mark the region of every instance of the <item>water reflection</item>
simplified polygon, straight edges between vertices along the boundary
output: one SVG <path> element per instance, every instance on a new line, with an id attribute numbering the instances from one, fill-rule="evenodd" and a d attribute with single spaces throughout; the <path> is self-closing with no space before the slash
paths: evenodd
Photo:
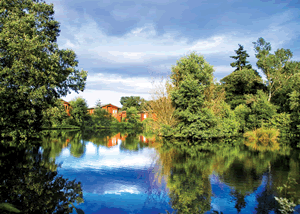
<path id="1" fill-rule="evenodd" d="M 1 152 L 0 159 L 0 165 L 1 169 L 0 180 L 0 202 L 10 203 L 22 213 L 69 213 L 73 211 L 69 203 L 80 202 L 82 201 L 82 191 L 80 182 L 70 181 L 61 176 L 57 176 L 57 166 L 54 161 L 50 160 L 44 156 L 46 153 L 41 153 L 40 145 L 30 146 L 29 145 L 25 148 L 11 147 L 5 147 L 0 145 Z M 11 213 L 11 212 L 0 209 L 1 213 Z"/>
<path id="2" fill-rule="evenodd" d="M 72 179 L 76 179 L 82 182 L 85 203 L 79 206 L 87 213 L 166 213 L 166 211 L 178 213 L 279 213 L 279 205 L 274 196 L 300 199 L 300 178 L 299 151 L 292 150 L 282 142 L 278 142 L 281 148 L 275 151 L 273 145 L 260 145 L 259 149 L 241 139 L 198 142 L 195 147 L 182 147 L 188 143 L 175 142 L 171 145 L 179 145 L 180 149 L 170 145 L 170 141 L 164 140 L 160 144 L 154 137 L 132 132 L 121 132 L 110 130 L 103 130 L 99 132 L 89 132 L 49 133 L 49 138 L 43 139 L 45 155 L 63 165 L 58 169 L 58 173 Z M 289 176 L 297 182 L 288 191 L 284 192 L 278 191 L 278 187 L 285 186 Z"/>
<path id="3" fill-rule="evenodd" d="M 61 168 L 57 169 L 59 173 L 71 179 L 76 179 L 82 181 L 85 203 L 78 206 L 88 213 L 100 212 L 105 213 L 153 213 L 165 212 L 165 210 L 171 210 L 165 184 L 157 181 L 155 172 L 157 167 L 156 162 L 157 154 L 155 148 L 151 147 L 155 138 L 150 138 L 140 134 L 134 133 L 123 133 L 106 130 L 100 132 L 76 133 L 70 132 L 69 136 L 61 133 L 51 133 L 52 137 L 50 141 L 44 140 L 45 146 L 50 147 L 51 142 L 57 145 L 52 147 L 56 149 L 52 156 L 56 162 L 61 164 Z M 59 155 L 57 152 L 59 143 L 61 149 Z M 68 139 L 68 146 L 66 146 L 65 139 Z M 59 140 L 60 136 L 66 136 Z"/>
<path id="4" fill-rule="evenodd" d="M 265 148 L 260 152 L 245 145 L 243 139 L 239 139 L 228 143 L 215 141 L 199 143 L 198 149 L 202 152 L 197 153 L 189 152 L 189 148 L 182 149 L 174 149 L 174 147 L 163 146 L 159 149 L 162 168 L 159 173 L 167 177 L 167 185 L 170 192 L 171 204 L 174 209 L 180 213 L 202 213 L 216 211 L 214 212 L 233 213 L 270 213 L 274 212 L 279 213 L 279 207 L 277 202 L 275 201 L 274 196 L 282 195 L 277 188 L 284 185 L 288 175 L 292 174 L 299 184 L 300 179 L 299 170 L 299 151 L 291 151 L 287 146 L 282 146 L 281 150 L 274 152 L 273 147 L 269 148 Z M 296 201 L 300 198 L 300 186 L 297 184 L 292 187 L 297 191 L 292 193 Z M 183 145 L 187 143 L 176 142 L 175 145 Z M 168 145 L 168 141 L 162 145 Z"/>

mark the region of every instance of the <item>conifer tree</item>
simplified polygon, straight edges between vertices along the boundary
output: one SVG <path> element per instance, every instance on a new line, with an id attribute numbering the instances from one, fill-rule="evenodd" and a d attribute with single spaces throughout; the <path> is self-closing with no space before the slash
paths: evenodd
<path id="1" fill-rule="evenodd" d="M 247 64 L 250 62 L 245 60 L 247 59 L 245 58 L 249 57 L 249 56 L 245 50 L 244 52 L 243 46 L 239 44 L 239 49 L 235 51 L 237 55 L 238 56 L 230 56 L 230 58 L 232 58 L 236 60 L 237 61 L 230 64 L 232 67 L 236 67 L 236 70 L 234 71 L 241 70 L 244 68 L 250 69 L 252 68 L 251 64 Z"/>

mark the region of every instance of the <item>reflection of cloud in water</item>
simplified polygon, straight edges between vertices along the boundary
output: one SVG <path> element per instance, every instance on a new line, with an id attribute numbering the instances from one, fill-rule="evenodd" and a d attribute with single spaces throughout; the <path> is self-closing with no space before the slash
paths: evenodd
<path id="1" fill-rule="evenodd" d="M 138 194 L 140 194 L 141 193 L 136 186 L 127 186 L 123 185 L 119 187 L 115 190 L 113 190 L 105 191 L 104 194 L 114 194 L 121 195 L 123 193 Z"/>
<path id="2" fill-rule="evenodd" d="M 123 141 L 119 141 L 118 145 L 110 148 L 103 146 L 99 146 L 97 151 L 97 146 L 90 142 L 86 143 L 85 151 L 84 155 L 80 158 L 76 158 L 76 164 L 71 160 L 68 159 L 71 158 L 69 148 L 64 149 L 61 154 L 57 159 L 58 162 L 63 161 L 63 167 L 66 169 L 71 169 L 82 170 L 86 168 L 91 168 L 97 170 L 105 168 L 140 168 L 138 169 L 148 168 L 154 164 L 154 157 L 156 156 L 156 152 L 154 148 L 145 148 L 138 152 L 133 153 L 129 152 L 120 151 L 120 147 Z"/>
<path id="3" fill-rule="evenodd" d="M 70 150 L 68 148 L 64 148 L 64 150 L 63 148 L 60 156 L 66 157 L 70 156 Z"/>

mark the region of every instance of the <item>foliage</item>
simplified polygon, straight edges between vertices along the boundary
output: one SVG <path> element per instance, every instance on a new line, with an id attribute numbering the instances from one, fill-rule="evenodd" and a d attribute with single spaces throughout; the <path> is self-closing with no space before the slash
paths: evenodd
<path id="1" fill-rule="evenodd" d="M 234 110 L 237 120 L 238 121 L 240 125 L 239 129 L 243 132 L 247 129 L 247 125 L 249 120 L 249 116 L 251 112 L 251 110 L 249 106 L 248 108 L 245 104 L 241 104 L 237 106 Z"/>
<path id="2" fill-rule="evenodd" d="M 275 197 L 275 199 L 280 205 L 281 209 L 278 210 L 283 214 L 290 214 L 294 212 L 295 211 L 294 206 L 295 208 L 296 204 L 286 198 L 281 198 Z"/>
<path id="3" fill-rule="evenodd" d="M 239 49 L 237 50 L 235 50 L 235 54 L 236 52 L 237 56 L 230 56 L 230 58 L 232 58 L 236 60 L 237 60 L 237 61 L 230 64 L 232 67 L 236 67 L 236 69 L 235 71 L 241 70 L 245 68 L 248 69 L 252 69 L 252 68 L 251 64 L 246 64 L 250 62 L 245 60 L 247 59 L 245 58 L 249 57 L 249 56 L 246 51 L 243 50 L 243 46 L 239 44 Z"/>
<path id="4" fill-rule="evenodd" d="M 255 150 L 262 151 L 272 151 L 279 150 L 279 144 L 277 140 L 278 137 L 280 132 L 279 131 L 279 130 L 272 128 L 261 128 L 250 131 L 249 131 L 244 134 L 244 137 L 248 138 L 248 141 L 245 142 L 246 145 L 254 149 Z"/>
<path id="5" fill-rule="evenodd" d="M 256 94 L 258 90 L 263 90 L 266 88 L 264 87 L 262 79 L 257 72 L 252 69 L 245 69 L 244 67 L 244 69 L 233 72 L 227 76 L 222 79 L 221 80 L 222 85 L 224 88 L 226 92 L 226 102 L 230 104 L 231 108 L 233 109 L 240 104 L 244 104 L 246 103 L 245 96 L 247 94 L 251 94 L 255 95 Z"/>
<path id="6" fill-rule="evenodd" d="M 131 96 L 129 97 L 121 97 L 120 103 L 122 104 L 122 111 L 127 111 L 127 109 L 131 108 L 129 107 L 134 107 L 139 111 L 143 110 L 145 102 L 145 100 L 144 99 L 139 97 L 140 96 Z"/>
<path id="7" fill-rule="evenodd" d="M 21 211 L 15 208 L 12 204 L 8 203 L 0 203 L 0 210 L 4 210 L 15 213 L 20 213 Z"/>
<path id="8" fill-rule="evenodd" d="M 239 125 L 235 119 L 234 113 L 226 103 L 215 95 L 223 95 L 213 84 L 213 75 L 212 77 L 213 68 L 200 56 L 193 52 L 189 55 L 180 59 L 175 67 L 172 68 L 171 80 L 174 87 L 171 91 L 171 97 L 172 103 L 175 108 L 174 115 L 179 123 L 172 126 L 164 126 L 164 134 L 167 136 L 174 136 L 180 138 L 198 139 L 201 138 L 220 137 L 236 135 Z"/>
<path id="9" fill-rule="evenodd" d="M 297 91 L 293 91 L 293 92 L 289 94 L 289 101 L 291 113 L 291 125 L 294 132 L 299 133 L 300 129 L 300 97 L 300 93 Z"/>
<path id="10" fill-rule="evenodd" d="M 271 45 L 262 38 L 258 38 L 257 42 L 253 42 L 256 53 L 256 58 L 258 59 L 257 64 L 258 68 L 262 70 L 265 75 L 267 79 L 268 97 L 268 101 L 271 101 L 272 96 L 274 96 L 277 91 L 281 89 L 288 84 L 289 81 L 298 70 L 297 67 L 292 63 L 291 65 L 290 60 L 294 54 L 288 49 L 280 49 L 276 50 L 274 54 L 270 53 L 271 49 Z"/>
<path id="11" fill-rule="evenodd" d="M 27 147 L 27 149 L 1 148 L 2 153 L 0 157 L 1 172 L 0 179 L 0 192 L 1 190 L 0 201 L 2 201 L 11 204 L 23 213 L 71 213 L 73 208 L 68 204 L 76 202 L 79 203 L 83 202 L 82 196 L 83 198 L 81 183 L 74 180 L 70 181 L 57 174 L 56 170 L 51 170 L 48 166 L 56 165 L 54 160 L 44 159 L 43 156 L 39 151 L 39 146 Z M 5 214 L 10 212 L 1 209 L 1 213 Z"/>
<path id="12" fill-rule="evenodd" d="M 88 107 L 86 100 L 80 97 L 77 97 L 70 101 L 70 105 L 72 106 L 70 113 L 72 117 L 73 121 L 72 119 L 73 124 L 78 126 L 80 127 L 84 127 L 85 122 L 89 119 L 89 116 L 87 111 Z"/>
<path id="13" fill-rule="evenodd" d="M 99 108 L 95 108 L 94 112 L 88 119 L 85 123 L 85 128 L 88 129 L 95 129 L 106 128 L 110 128 L 114 119 L 111 114 L 104 109 L 97 107 Z"/>
<path id="14" fill-rule="evenodd" d="M 67 112 L 66 112 L 62 102 L 63 101 L 58 99 L 53 106 L 44 111 L 43 114 L 44 127 L 51 128 L 59 127 L 63 127 L 70 126 L 72 122 L 70 121 L 72 120 L 70 116 L 68 116 Z"/>
<path id="15" fill-rule="evenodd" d="M 131 107 L 127 109 L 126 114 L 126 118 L 122 122 L 124 126 L 125 129 L 140 129 L 142 128 L 142 124 L 139 114 L 138 116 L 138 111 L 135 107 Z"/>
<path id="16" fill-rule="evenodd" d="M 153 89 L 151 95 L 151 100 L 146 103 L 145 108 L 151 118 L 148 118 L 142 122 L 144 122 L 144 128 L 149 129 L 158 134 L 161 134 L 162 127 L 165 125 L 173 126 L 173 125 L 177 124 L 177 122 L 174 116 L 174 111 L 175 109 L 172 103 L 171 96 L 170 94 L 173 87 L 169 80 L 165 80 L 164 78 L 160 78 L 162 79 L 157 83 L 156 84 L 153 80 Z"/>
<path id="17" fill-rule="evenodd" d="M 278 190 L 280 194 L 282 194 L 283 197 L 276 197 L 275 195 L 275 200 L 280 204 L 280 208 L 279 211 L 284 214 L 287 214 L 292 213 L 295 211 L 296 203 L 294 196 L 293 196 L 295 193 L 294 188 L 295 190 L 295 185 L 297 184 L 296 180 L 290 177 L 289 176 L 285 184 L 282 186 L 277 187 Z M 300 200 L 298 200 L 298 203 L 300 203 Z"/>
<path id="18" fill-rule="evenodd" d="M 268 124 L 266 124 L 266 126 L 272 128 L 272 127 L 277 129 L 280 130 L 280 134 L 281 136 L 286 135 L 291 132 L 291 115 L 287 113 L 278 113 L 280 114 L 276 114 L 270 119 Z"/>
<path id="19" fill-rule="evenodd" d="M 53 19 L 54 14 L 53 5 L 49 5 L 42 1 L 22 0 L 2 0 L 0 3 L 0 95 L 0 129 L 2 133 L 1 138 L 23 139 L 32 134 L 42 126 L 43 111 L 55 103 L 56 99 L 67 94 L 72 90 L 77 91 L 83 91 L 87 75 L 86 71 L 80 71 L 76 69 L 78 64 L 75 53 L 71 50 L 60 50 L 57 45 L 56 41 L 60 31 L 58 22 Z"/>
<path id="20" fill-rule="evenodd" d="M 246 125 L 249 130 L 251 130 L 255 128 L 261 128 L 264 123 L 268 123 L 271 118 L 276 115 L 277 111 L 277 107 L 271 103 L 267 101 L 268 99 L 267 95 L 263 92 L 264 91 L 259 90 L 256 95 L 246 95 L 246 102 L 247 106 L 251 109 L 251 111 L 246 122 Z"/>

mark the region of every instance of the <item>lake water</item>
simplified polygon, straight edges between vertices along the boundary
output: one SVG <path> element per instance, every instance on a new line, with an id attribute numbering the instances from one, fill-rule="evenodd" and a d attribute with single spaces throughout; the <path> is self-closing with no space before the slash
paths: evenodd
<path id="1" fill-rule="evenodd" d="M 294 197 L 297 201 L 300 197 L 300 185 L 292 182 L 294 178 L 297 183 L 300 183 L 300 153 L 287 147 L 276 145 L 263 146 L 246 144 L 237 140 L 233 142 L 219 145 L 212 143 L 208 145 L 194 156 L 175 149 L 171 147 L 166 148 L 152 136 L 146 136 L 136 133 L 129 133 L 107 132 L 96 133 L 67 132 L 61 133 L 56 132 L 49 138 L 44 140 L 44 147 L 51 148 L 50 157 L 54 159 L 56 163 L 62 165 L 58 169 L 58 174 L 66 178 L 82 182 L 84 203 L 78 205 L 86 214 L 93 213 L 165 213 L 170 212 L 189 213 L 278 213 L 279 206 L 273 196 Z M 289 186 L 281 192 L 277 188 L 285 184 Z"/>

